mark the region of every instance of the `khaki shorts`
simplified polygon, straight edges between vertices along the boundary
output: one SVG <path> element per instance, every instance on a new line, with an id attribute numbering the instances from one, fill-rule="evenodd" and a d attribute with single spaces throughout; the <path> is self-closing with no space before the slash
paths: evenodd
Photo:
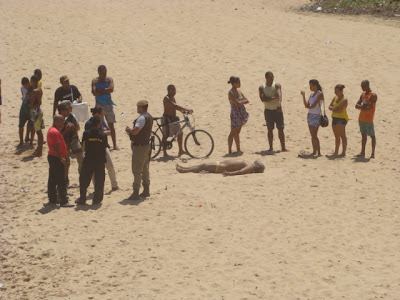
<path id="1" fill-rule="evenodd" d="M 116 119 L 113 107 L 113 105 L 101 105 L 98 103 L 96 103 L 96 107 L 102 107 L 104 116 L 108 124 L 109 123 L 116 123 Z"/>
<path id="2" fill-rule="evenodd" d="M 179 123 L 172 123 L 174 124 L 170 124 L 167 126 L 162 126 L 162 130 L 164 138 L 165 137 L 172 137 L 179 131 L 181 127 Z M 164 116 L 161 123 L 162 125 L 166 124 L 165 120 L 166 120 Z"/>

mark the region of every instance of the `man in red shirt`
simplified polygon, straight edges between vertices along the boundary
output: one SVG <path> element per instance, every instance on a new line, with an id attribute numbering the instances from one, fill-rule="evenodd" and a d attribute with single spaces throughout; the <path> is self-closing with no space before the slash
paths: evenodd
<path id="1" fill-rule="evenodd" d="M 48 194 L 49 202 L 44 206 L 55 205 L 57 200 L 57 196 L 60 198 L 60 207 L 72 207 L 75 205 L 68 203 L 66 192 L 66 181 L 65 172 L 66 158 L 68 153 L 65 141 L 60 131 L 64 124 L 64 117 L 58 114 L 53 116 L 53 126 L 49 130 L 47 134 L 47 142 L 49 151 L 48 154 L 49 169 L 48 188 Z"/>

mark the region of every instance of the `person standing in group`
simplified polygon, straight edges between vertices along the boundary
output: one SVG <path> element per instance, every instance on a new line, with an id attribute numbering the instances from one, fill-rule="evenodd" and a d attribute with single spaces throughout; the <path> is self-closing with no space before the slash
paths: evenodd
<path id="1" fill-rule="evenodd" d="M 67 148 L 63 137 L 60 131 L 64 124 L 64 117 L 58 114 L 53 116 L 53 126 L 49 130 L 47 134 L 47 142 L 49 151 L 48 154 L 49 169 L 48 186 L 48 196 L 49 202 L 44 206 L 55 205 L 58 199 L 60 200 L 60 207 L 71 207 L 75 205 L 68 203 L 66 192 L 65 170 L 66 158 L 68 154 Z"/>
<path id="2" fill-rule="evenodd" d="M 244 95 L 239 89 L 241 85 L 240 79 L 239 77 L 231 76 L 227 84 L 231 84 L 232 86 L 228 93 L 228 97 L 231 107 L 231 111 L 230 115 L 231 121 L 231 129 L 230 133 L 228 137 L 228 153 L 232 155 L 232 147 L 233 141 L 235 141 L 237 152 L 241 152 L 240 143 L 240 137 L 239 137 L 242 126 L 247 123 L 249 116 L 246 110 L 244 105 L 249 103 L 248 99 Z"/>
<path id="3" fill-rule="evenodd" d="M 106 120 L 110 129 L 111 136 L 113 143 L 113 150 L 120 150 L 117 146 L 116 139 L 116 134 L 114 124 L 116 121 L 115 115 L 113 107 L 115 104 L 111 98 L 111 94 L 114 90 L 114 83 L 112 77 L 107 76 L 107 67 L 101 64 L 98 68 L 98 72 L 99 76 L 93 79 L 92 84 L 92 93 L 95 97 L 96 101 L 96 107 L 102 107 Z"/>
<path id="4" fill-rule="evenodd" d="M 360 130 L 362 137 L 362 146 L 360 154 L 356 155 L 359 157 L 365 157 L 365 151 L 367 140 L 367 136 L 371 137 L 372 146 L 372 150 L 370 158 L 375 158 L 375 154 L 376 140 L 373 119 L 374 121 L 374 116 L 377 99 L 378 99 L 377 94 L 370 89 L 370 84 L 368 80 L 362 80 L 361 87 L 363 92 L 355 107 L 355 108 L 360 110 L 359 118 L 359 122 Z"/>
<path id="5" fill-rule="evenodd" d="M 311 136 L 313 151 L 312 155 L 316 155 L 321 156 L 320 147 L 320 142 L 318 138 L 318 130 L 320 125 L 321 109 L 321 105 L 323 105 L 324 97 L 320 83 L 315 79 L 309 80 L 309 86 L 312 93 L 310 96 L 308 101 L 306 101 L 305 92 L 301 90 L 301 94 L 303 99 L 303 103 L 306 109 L 308 109 L 307 120 L 309 129 Z"/>
<path id="6" fill-rule="evenodd" d="M 34 71 L 34 75 L 36 75 L 38 79 L 38 87 L 42 88 L 42 80 L 41 82 L 42 76 L 42 71 L 39 69 L 35 69 Z"/>
<path id="7" fill-rule="evenodd" d="M 111 154 L 109 150 L 109 146 L 106 149 L 106 161 L 107 159 L 105 166 L 107 170 L 108 175 L 110 179 L 112 188 L 112 191 L 115 191 L 119 189 L 117 180 L 116 179 L 116 174 L 111 156 Z M 91 109 L 92 115 L 95 116 L 99 117 L 101 121 L 101 125 L 100 128 L 108 137 L 110 134 L 110 130 L 103 118 L 103 112 L 101 107 L 96 107 Z M 90 120 L 88 120 L 85 124 L 85 131 L 89 130 L 92 128 L 92 124 Z"/>
<path id="8" fill-rule="evenodd" d="M 273 152 L 273 131 L 276 124 L 281 145 L 281 149 L 283 152 L 287 151 L 285 146 L 284 123 L 284 119 L 282 109 L 282 95 L 281 84 L 274 82 L 274 76 L 272 72 L 268 71 L 265 74 L 266 83 L 259 87 L 259 96 L 264 105 L 264 114 L 266 122 L 268 133 L 269 151 Z"/>
<path id="9" fill-rule="evenodd" d="M 107 137 L 101 129 L 101 121 L 99 117 L 95 116 L 90 119 L 92 125 L 91 129 L 84 132 L 82 139 L 83 148 L 85 153 L 79 180 L 80 184 L 80 198 L 75 202 L 79 205 L 86 205 L 86 197 L 87 189 L 93 176 L 94 176 L 94 196 L 92 204 L 98 204 L 102 202 L 104 194 L 105 168 L 106 158 L 106 149 L 108 147 Z"/>
<path id="10" fill-rule="evenodd" d="M 42 89 L 38 85 L 39 79 L 35 74 L 31 78 L 30 83 L 33 90 L 32 91 L 29 98 L 30 114 L 30 118 L 33 124 L 35 130 L 38 137 L 38 144 L 36 149 L 32 155 L 39 157 L 42 155 L 42 151 L 44 142 L 43 136 L 42 129 L 44 129 L 43 112 L 41 108 L 42 98 L 43 94 Z"/>
<path id="11" fill-rule="evenodd" d="M 349 119 L 347 112 L 348 101 L 345 97 L 343 91 L 345 86 L 341 84 L 337 84 L 334 91 L 336 95 L 332 100 L 328 109 L 332 111 L 332 127 L 335 137 L 335 150 L 333 154 L 334 156 L 338 156 L 340 144 L 342 141 L 342 152 L 339 156 L 346 156 L 347 142 L 346 132 L 345 130 L 347 123 Z"/>
<path id="12" fill-rule="evenodd" d="M 53 115 L 54 115 L 57 109 L 59 102 L 61 102 L 65 100 L 69 100 L 72 104 L 75 100 L 79 103 L 83 102 L 82 101 L 82 97 L 81 94 L 76 86 L 70 84 L 69 79 L 67 75 L 64 75 L 60 77 L 60 82 L 62 86 L 58 88 L 55 92 L 53 107 Z"/>
<path id="13" fill-rule="evenodd" d="M 168 94 L 164 97 L 163 102 L 164 111 L 162 121 L 162 127 L 163 137 L 162 141 L 163 149 L 163 156 L 167 157 L 166 141 L 168 137 L 173 137 L 180 129 L 180 124 L 173 123 L 179 121 L 179 117 L 176 116 L 176 112 L 177 110 L 183 113 L 193 113 L 193 109 L 188 109 L 178 105 L 175 100 L 176 90 L 175 86 L 171 84 L 172 85 L 168 85 L 167 90 Z M 183 131 L 178 136 L 177 140 L 179 149 L 178 156 L 180 156 L 187 153 L 183 149 Z"/>
<path id="14" fill-rule="evenodd" d="M 129 198 L 129 200 L 139 200 L 139 197 L 149 197 L 150 193 L 149 189 L 150 181 L 149 167 L 151 150 L 150 140 L 153 123 L 153 118 L 148 112 L 148 102 L 145 100 L 141 100 L 137 102 L 137 112 L 141 115 L 133 122 L 133 128 L 126 127 L 125 131 L 129 134 L 131 140 L 132 156 L 132 172 L 134 177 L 133 188 L 133 193 Z M 142 180 L 143 184 L 143 191 L 139 196 L 139 191 Z"/>
<path id="15" fill-rule="evenodd" d="M 73 154 L 77 160 L 78 164 L 78 170 L 79 174 L 81 171 L 83 160 L 83 153 L 80 141 L 79 142 L 78 132 L 80 128 L 79 124 L 75 116 L 71 112 L 71 103 L 69 100 L 65 100 L 58 105 L 58 113 L 63 116 L 65 120 L 64 125 L 61 131 L 65 141 L 69 155 L 67 155 L 65 170 L 66 168 L 66 175 L 67 187 L 69 184 L 69 177 L 70 159 L 70 155 Z"/>
<path id="16" fill-rule="evenodd" d="M 29 117 L 26 129 L 25 142 L 26 143 L 28 143 L 29 141 L 31 148 L 33 145 L 33 141 L 35 133 L 35 131 L 32 122 Z M 28 78 L 27 77 L 23 77 L 21 80 L 21 90 L 22 102 L 24 101 L 28 93 L 28 90 L 30 86 L 30 82 Z M 22 146 L 23 144 L 22 139 L 20 139 L 20 144 L 17 146 Z"/>

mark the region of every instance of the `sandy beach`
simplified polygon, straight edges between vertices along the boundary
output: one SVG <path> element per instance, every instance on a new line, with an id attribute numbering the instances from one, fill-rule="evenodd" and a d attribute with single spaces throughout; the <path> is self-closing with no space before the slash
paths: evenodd
<path id="1" fill-rule="evenodd" d="M 400 94 L 400 21 L 361 17 L 300 13 L 293 8 L 308 2 L 304 0 L 204 1 L 73 0 L 66 2 L 39 0 L 12 1 L 0 0 L 0 74 L 3 96 L 0 153 L 0 299 L 341 299 L 400 299 L 400 164 L 400 137 L 397 102 Z M 30 149 L 17 152 L 21 77 L 30 77 L 36 67 L 43 71 L 43 106 L 46 133 L 51 124 L 54 93 L 62 75 L 67 75 L 92 108 L 95 104 L 90 85 L 99 64 L 105 64 L 115 84 L 114 99 L 119 151 L 111 151 L 120 190 L 112 192 L 110 181 L 106 175 L 104 204 L 96 210 L 91 207 L 45 209 L 48 172 L 47 145 L 41 158 L 34 158 Z M 168 160 L 156 159 L 150 163 L 151 197 L 139 203 L 126 200 L 132 192 L 131 152 L 129 139 L 123 130 L 137 118 L 136 101 L 147 99 L 152 116 L 162 116 L 167 84 L 175 84 L 177 103 L 194 110 L 196 128 L 207 130 L 214 138 L 215 150 L 205 161 L 179 157 L 176 142 L 169 152 L 175 158 Z M 297 154 L 311 151 L 311 142 L 300 90 L 309 95 L 308 81 L 313 78 L 320 80 L 328 104 L 333 97 L 336 83 L 346 84 L 345 94 L 349 101 L 348 146 L 347 157 L 333 160 L 325 157 L 334 151 L 334 137 L 331 126 L 319 129 L 322 157 L 302 160 Z M 214 174 L 180 174 L 174 169 L 177 163 L 188 166 L 207 161 L 225 160 L 230 123 L 227 81 L 231 75 L 240 76 L 242 91 L 250 101 L 246 108 L 251 116 L 240 134 L 243 154 L 235 158 L 250 161 L 259 159 L 267 166 L 264 173 L 230 177 Z M 267 130 L 258 91 L 266 71 L 271 71 L 282 86 L 286 141 L 289 152 L 268 154 Z M 360 152 L 359 113 L 354 107 L 362 92 L 360 82 L 367 78 L 378 97 L 375 119 L 377 146 L 375 159 L 353 159 Z M 70 170 L 70 202 L 79 197 L 78 163 L 73 159 Z M 274 149 L 279 150 L 278 134 L 275 130 Z M 371 145 L 368 139 L 367 154 L 369 158 Z"/>

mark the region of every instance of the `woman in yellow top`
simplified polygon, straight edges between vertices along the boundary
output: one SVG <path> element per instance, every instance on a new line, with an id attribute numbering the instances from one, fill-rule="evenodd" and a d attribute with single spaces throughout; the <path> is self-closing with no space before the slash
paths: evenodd
<path id="1" fill-rule="evenodd" d="M 332 126 L 335 137 L 335 150 L 333 154 L 334 156 L 338 156 L 339 147 L 342 140 L 342 153 L 339 155 L 343 157 L 346 155 L 347 139 L 345 129 L 345 127 L 349 119 L 347 112 L 348 100 L 344 96 L 343 90 L 345 86 L 341 84 L 337 84 L 335 88 L 335 92 L 336 96 L 333 99 L 328 108 L 332 111 Z"/>

